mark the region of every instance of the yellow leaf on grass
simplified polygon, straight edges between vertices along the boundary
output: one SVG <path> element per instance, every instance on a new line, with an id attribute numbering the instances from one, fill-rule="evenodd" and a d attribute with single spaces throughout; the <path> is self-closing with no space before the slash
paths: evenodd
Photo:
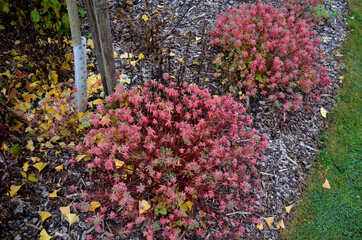
<path id="1" fill-rule="evenodd" d="M 115 164 L 117 169 L 123 166 L 124 164 L 124 162 L 116 159 L 113 160 L 115 160 Z"/>
<path id="2" fill-rule="evenodd" d="M 263 223 L 262 222 L 258 224 L 257 223 L 257 227 L 261 232 L 263 229 Z"/>
<path id="3" fill-rule="evenodd" d="M 61 165 L 60 165 L 56 167 L 55 168 L 56 171 L 59 172 L 63 172 L 64 166 L 62 163 Z"/>
<path id="4" fill-rule="evenodd" d="M 98 208 L 102 206 L 101 205 L 98 201 L 93 201 L 90 203 L 92 208 L 91 207 L 90 211 L 94 211 Z"/>
<path id="5" fill-rule="evenodd" d="M 51 236 L 49 235 L 48 234 L 44 228 L 40 233 L 40 237 L 39 240 L 48 240 L 54 237 Z"/>
<path id="6" fill-rule="evenodd" d="M 32 139 L 31 141 L 30 139 L 27 143 L 27 144 L 26 148 L 30 150 L 30 151 L 34 151 L 35 147 L 34 147 Z"/>
<path id="7" fill-rule="evenodd" d="M 35 163 L 41 160 L 39 157 L 30 157 L 33 162 Z"/>
<path id="8" fill-rule="evenodd" d="M 33 167 L 35 167 L 39 172 L 39 173 L 46 167 L 48 163 L 40 162 L 33 165 Z"/>
<path id="9" fill-rule="evenodd" d="M 286 213 L 290 213 L 291 209 L 292 208 L 294 204 L 291 205 L 287 207 L 285 207 Z"/>
<path id="10" fill-rule="evenodd" d="M 144 57 L 143 53 L 140 53 L 138 57 L 140 59 L 144 59 Z"/>
<path id="11" fill-rule="evenodd" d="M 10 190 L 7 195 L 10 195 L 10 197 L 14 197 L 22 186 L 23 185 L 17 185 L 19 186 L 13 185 L 11 185 L 10 188 Z"/>
<path id="12" fill-rule="evenodd" d="M 29 167 L 29 163 L 27 162 L 25 162 L 23 166 L 24 167 L 22 167 L 24 172 L 28 172 L 27 171 Z"/>
<path id="13" fill-rule="evenodd" d="M 269 229 L 274 221 L 274 217 L 267 217 L 269 218 L 264 218 L 265 223 L 266 222 L 269 227 Z"/>
<path id="14" fill-rule="evenodd" d="M 331 189 L 330 185 L 327 179 L 325 179 L 325 181 L 323 185 L 322 186 L 327 189 Z"/>
<path id="15" fill-rule="evenodd" d="M 142 18 L 145 22 L 149 20 L 148 16 L 146 15 L 142 15 Z"/>
<path id="16" fill-rule="evenodd" d="M 280 228 L 285 229 L 285 226 L 282 218 L 278 224 L 277 223 L 277 228 L 280 229 Z"/>
<path id="17" fill-rule="evenodd" d="M 67 214 L 65 218 L 66 220 L 67 222 L 68 220 L 69 226 L 70 226 L 75 223 L 79 221 L 80 220 L 78 216 L 75 214 L 68 214 L 68 216 Z"/>
<path id="18" fill-rule="evenodd" d="M 321 114 L 325 119 L 327 117 L 327 113 L 329 113 L 327 110 L 322 107 L 320 109 Z"/>
<path id="19" fill-rule="evenodd" d="M 69 215 L 70 213 L 70 206 L 65 206 L 67 207 L 60 207 L 59 209 L 62 215 L 65 216 Z"/>
<path id="20" fill-rule="evenodd" d="M 149 210 L 151 206 L 150 205 L 146 200 L 141 200 L 143 201 L 139 201 L 139 214 L 143 214 L 143 213 L 147 212 L 148 208 Z"/>
<path id="21" fill-rule="evenodd" d="M 53 192 L 49 194 L 49 198 L 54 198 L 59 197 L 57 195 L 57 191 L 59 190 L 54 190 Z"/>
<path id="22" fill-rule="evenodd" d="M 41 224 L 43 224 L 44 221 L 48 218 L 52 216 L 52 214 L 48 212 L 42 211 L 40 211 L 38 212 L 42 220 Z"/>

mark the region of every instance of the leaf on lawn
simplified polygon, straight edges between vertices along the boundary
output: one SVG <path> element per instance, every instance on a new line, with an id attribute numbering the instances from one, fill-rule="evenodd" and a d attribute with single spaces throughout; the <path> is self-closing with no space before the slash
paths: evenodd
<path id="1" fill-rule="evenodd" d="M 291 209 L 292 208 L 294 204 L 291 205 L 287 207 L 285 207 L 286 213 L 290 213 Z"/>
<path id="2" fill-rule="evenodd" d="M 70 206 L 65 206 L 67 207 L 60 207 L 59 209 L 62 215 L 65 216 L 69 215 L 70 213 Z"/>
<path id="3" fill-rule="evenodd" d="M 264 218 L 264 220 L 267 224 L 269 228 L 270 228 L 272 224 L 274 221 L 274 217 L 267 217 L 269 218 Z"/>
<path id="4" fill-rule="evenodd" d="M 40 211 L 38 212 L 42 220 L 41 224 L 43 224 L 44 221 L 48 218 L 52 216 L 52 214 L 48 212 L 42 211 Z"/>
<path id="5" fill-rule="evenodd" d="M 149 210 L 151 206 L 150 205 L 146 200 L 141 200 L 143 201 L 139 201 L 139 214 L 143 214 L 143 213 L 147 212 L 148 208 Z"/>
<path id="6" fill-rule="evenodd" d="M 27 143 L 27 144 L 26 148 L 30 150 L 30 151 L 34 151 L 35 148 L 32 140 L 29 140 Z"/>
<path id="7" fill-rule="evenodd" d="M 330 185 L 327 179 L 325 179 L 325 181 L 323 185 L 322 186 L 327 189 L 331 189 Z"/>
<path id="8" fill-rule="evenodd" d="M 49 235 L 48 234 L 44 228 L 40 233 L 40 237 L 39 240 L 48 240 L 54 237 Z"/>
<path id="9" fill-rule="evenodd" d="M 48 164 L 49 163 L 39 162 L 33 165 L 33 167 L 35 167 L 39 172 L 40 173 Z"/>
<path id="10" fill-rule="evenodd" d="M 64 167 L 64 164 L 62 164 L 56 167 L 55 168 L 56 171 L 59 172 L 63 172 L 64 170 L 63 171 Z"/>
<path id="11" fill-rule="evenodd" d="M 79 221 L 80 220 L 78 216 L 75 214 L 68 214 L 68 216 L 67 214 L 65 218 L 66 220 L 67 222 L 68 220 L 69 226 L 70 226 L 75 223 Z"/>
<path id="12" fill-rule="evenodd" d="M 327 113 L 329 113 L 327 110 L 322 107 L 320 109 L 321 114 L 325 119 L 327 117 Z"/>
<path id="13" fill-rule="evenodd" d="M 282 218 L 278 224 L 277 223 L 277 228 L 280 229 L 280 228 L 285 229 L 285 226 Z"/>
<path id="14" fill-rule="evenodd" d="M 23 185 L 17 185 L 19 186 L 13 185 L 11 185 L 10 188 L 10 190 L 7 195 L 10 195 L 10 197 L 14 197 L 22 186 Z"/>
<path id="15" fill-rule="evenodd" d="M 261 231 L 263 230 L 263 223 L 261 222 L 257 224 L 257 228 Z"/>
<path id="16" fill-rule="evenodd" d="M 57 195 L 57 191 L 59 190 L 54 190 L 53 192 L 49 194 L 49 198 L 54 198 L 59 197 Z"/>

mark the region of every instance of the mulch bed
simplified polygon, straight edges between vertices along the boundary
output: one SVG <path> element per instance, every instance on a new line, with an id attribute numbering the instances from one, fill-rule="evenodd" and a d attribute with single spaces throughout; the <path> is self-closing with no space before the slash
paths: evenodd
<path id="1" fill-rule="evenodd" d="M 145 81 L 159 77 L 166 72 L 175 77 L 177 81 L 195 82 L 204 87 L 208 87 L 214 94 L 222 94 L 219 81 L 214 77 L 212 60 L 217 56 L 208 45 L 208 32 L 212 27 L 218 14 L 233 6 L 244 3 L 246 1 L 179 1 L 166 0 L 158 1 L 135 1 L 132 7 L 117 1 L 110 1 L 110 15 L 114 47 L 118 54 L 129 53 L 136 55 L 142 53 L 146 57 L 133 67 L 124 59 L 116 58 L 116 69 L 130 77 L 132 85 L 141 84 Z M 333 81 L 330 91 L 322 97 L 322 101 L 318 103 L 310 103 L 314 112 L 302 110 L 284 115 L 277 112 L 272 105 L 263 101 L 253 102 L 248 109 L 257 130 L 270 138 L 270 146 L 265 153 L 267 160 L 258 164 L 261 180 L 259 185 L 265 194 L 258 196 L 259 211 L 254 215 L 258 218 L 275 216 L 275 223 L 270 229 L 264 222 L 264 230 L 259 231 L 254 224 L 246 225 L 246 235 L 253 239 L 279 239 L 279 230 L 275 225 L 283 218 L 287 228 L 293 216 L 293 209 L 291 214 L 286 214 L 284 208 L 297 203 L 301 191 L 318 153 L 318 137 L 328 126 L 328 121 L 322 117 L 319 110 L 322 106 L 328 111 L 332 111 L 335 101 L 336 92 L 341 85 L 339 78 L 343 71 L 343 65 L 338 51 L 347 34 L 346 19 L 342 16 L 347 14 L 347 0 L 334 0 L 332 4 L 326 1 L 325 8 L 336 12 L 336 16 L 316 26 L 319 37 L 329 37 L 321 44 L 326 57 L 330 60 L 322 61 Z M 0 210 L 2 221 L 0 233 L 4 239 L 35 239 L 39 236 L 40 218 L 37 211 L 50 211 L 53 216 L 42 225 L 51 236 L 57 235 L 56 239 L 85 239 L 85 235 L 93 229 L 88 230 L 83 222 L 87 214 L 82 212 L 77 212 L 82 221 L 73 225 L 69 234 L 68 224 L 60 214 L 58 208 L 79 201 L 80 196 L 70 191 L 70 186 L 85 188 L 92 184 L 82 177 L 82 168 L 75 168 L 66 163 L 75 153 L 65 152 L 58 154 L 54 151 L 45 156 L 39 156 L 51 165 L 41 173 L 37 184 L 27 186 L 18 197 L 11 199 L 12 209 L 7 209 L 7 197 L 3 197 Z M 47 198 L 49 193 L 60 188 L 58 201 Z M 64 163 L 66 171 L 63 173 L 54 171 L 54 167 Z M 12 169 L 14 180 L 20 183 L 19 169 Z M 82 30 L 85 36 L 90 33 L 85 18 Z M 17 159 L 20 167 L 30 156 L 22 156 Z M 141 18 L 146 12 L 150 19 L 146 22 Z M 89 59 L 96 64 L 95 57 Z M 277 2 L 271 1 L 272 4 L 278 6 Z M 169 56 L 171 51 L 176 56 Z M 239 219 L 246 217 L 240 214 Z M 157 17 L 158 12 L 163 17 Z M 165 52 L 160 53 L 161 47 Z M 16 160 L 12 165 L 17 165 Z"/>

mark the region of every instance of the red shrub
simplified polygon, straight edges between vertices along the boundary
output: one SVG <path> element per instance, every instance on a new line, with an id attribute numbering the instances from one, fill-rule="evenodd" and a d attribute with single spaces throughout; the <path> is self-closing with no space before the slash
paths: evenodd
<path id="1" fill-rule="evenodd" d="M 104 218 L 119 220 L 124 233 L 141 231 L 146 238 L 158 237 L 175 239 L 181 231 L 195 231 L 200 236 L 205 236 L 208 228 L 218 229 L 218 233 L 211 231 L 214 236 L 240 236 L 244 230 L 240 223 L 224 215 L 234 209 L 253 212 L 254 195 L 253 184 L 258 181 L 255 165 L 260 152 L 267 146 L 267 137 L 260 138 L 254 129 L 249 129 L 252 121 L 245 113 L 245 109 L 241 104 L 234 101 L 231 95 L 214 99 L 207 90 L 202 90 L 195 86 L 185 84 L 181 87 L 177 87 L 171 82 L 168 87 L 151 80 L 151 83 L 141 90 L 135 88 L 128 92 L 119 86 L 114 95 L 106 99 L 107 105 L 98 104 L 97 112 L 91 115 L 92 128 L 84 139 L 84 146 L 78 146 L 77 150 L 93 155 L 94 159 L 87 165 L 92 171 L 95 183 L 100 185 L 101 191 L 90 194 L 93 199 L 101 202 L 104 215 L 97 216 L 96 229 L 101 231 L 99 222 Z"/>
<path id="2" fill-rule="evenodd" d="M 320 40 L 315 38 L 316 32 L 311 30 L 313 25 L 304 20 L 296 20 L 292 13 L 287 13 L 268 5 L 259 4 L 248 6 L 244 5 L 239 8 L 230 9 L 217 18 L 216 27 L 211 31 L 212 45 L 221 47 L 223 51 L 215 61 L 221 73 L 223 83 L 232 91 L 239 91 L 239 95 L 254 96 L 268 96 L 270 101 L 274 102 L 277 106 L 283 105 L 283 110 L 297 109 L 302 103 L 304 98 L 308 98 L 318 102 L 320 93 L 326 91 L 331 81 L 327 74 L 326 69 L 318 64 L 321 55 L 317 48 L 320 44 Z"/>

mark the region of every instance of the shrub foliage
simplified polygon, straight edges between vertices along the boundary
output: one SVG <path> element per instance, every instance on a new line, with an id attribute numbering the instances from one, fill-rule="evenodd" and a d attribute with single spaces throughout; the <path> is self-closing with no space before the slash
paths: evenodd
<path id="1" fill-rule="evenodd" d="M 245 109 L 242 104 L 235 102 L 231 95 L 217 98 L 212 97 L 207 89 L 201 90 L 197 87 L 184 83 L 182 87 L 178 87 L 172 82 L 166 86 L 152 81 L 141 90 L 137 88 L 127 91 L 119 86 L 113 96 L 106 99 L 106 104 L 100 103 L 97 107 L 97 112 L 92 114 L 89 120 L 92 128 L 86 137 L 83 146 L 78 146 L 77 150 L 94 156 L 93 160 L 88 164 L 95 182 L 103 190 L 84 195 L 101 202 L 103 214 L 93 219 L 98 231 L 102 230 L 100 222 L 104 219 L 117 219 L 121 222 L 123 233 L 140 232 L 149 239 L 156 237 L 175 239 L 181 231 L 195 231 L 200 236 L 206 236 L 207 228 L 211 227 L 219 231 L 211 231 L 215 237 L 243 235 L 244 227 L 239 222 L 227 217 L 225 213 L 232 211 L 244 211 L 253 212 L 255 193 L 252 187 L 258 180 L 255 165 L 261 152 L 267 145 L 267 138 L 259 136 L 250 126 L 252 122 L 249 116 L 245 115 Z"/>

